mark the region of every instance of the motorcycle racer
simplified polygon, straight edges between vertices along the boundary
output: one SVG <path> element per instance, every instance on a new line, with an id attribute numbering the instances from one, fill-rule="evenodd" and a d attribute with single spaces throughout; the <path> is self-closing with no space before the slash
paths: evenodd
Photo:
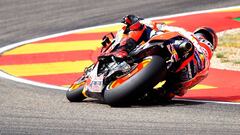
<path id="1" fill-rule="evenodd" d="M 175 95 L 182 96 L 191 88 L 200 82 L 207 77 L 210 64 L 210 60 L 215 49 L 217 45 L 217 37 L 215 33 L 212 29 L 206 27 L 202 27 L 198 29 L 192 33 L 185 30 L 185 29 L 173 26 L 169 26 L 161 23 L 149 21 L 151 22 L 149 24 L 145 24 L 141 22 L 142 18 L 134 15 L 127 15 L 123 17 L 121 22 L 126 25 L 122 28 L 123 36 L 120 43 L 120 47 L 118 49 L 113 55 L 116 57 L 124 59 L 128 54 L 132 50 L 138 45 L 140 45 L 146 42 L 153 36 L 157 34 L 165 33 L 170 32 L 179 32 L 185 38 L 178 40 L 169 41 L 168 46 L 168 51 L 172 54 L 171 58 L 167 63 L 168 74 L 166 80 L 166 81 L 162 87 L 152 90 L 147 93 L 143 99 L 155 99 L 168 100 L 172 99 Z"/>

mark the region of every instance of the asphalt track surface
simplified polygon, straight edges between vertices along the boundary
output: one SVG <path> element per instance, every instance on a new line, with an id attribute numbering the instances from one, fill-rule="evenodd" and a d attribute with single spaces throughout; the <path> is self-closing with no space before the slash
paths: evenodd
<path id="1" fill-rule="evenodd" d="M 226 105 L 222 104 L 175 101 L 169 104 L 161 104 L 139 105 L 121 108 L 112 108 L 95 100 L 89 100 L 83 103 L 69 103 L 65 97 L 65 92 L 63 91 L 41 88 L 24 84 L 18 83 L 0 78 L 0 134 L 240 134 L 240 105 Z M 122 16 L 130 13 L 134 13 L 144 17 L 149 17 L 179 13 L 188 11 L 192 11 L 215 8 L 240 5 L 240 0 L 203 0 L 199 1 L 193 0 L 180 0 L 176 1 L 162 0 L 150 0 L 146 1 L 133 0 L 124 2 L 121 0 L 112 1 L 104 0 L 99 1 L 97 0 L 46 0 L 42 1 L 38 0 L 26 0 L 22 1 L 16 0 L 0 0 L 0 47 L 5 46 L 9 44 L 46 35 L 97 25 L 118 22 Z"/>

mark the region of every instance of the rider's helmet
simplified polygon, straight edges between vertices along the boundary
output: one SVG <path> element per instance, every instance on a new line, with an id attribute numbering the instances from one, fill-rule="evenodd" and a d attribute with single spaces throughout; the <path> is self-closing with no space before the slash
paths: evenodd
<path id="1" fill-rule="evenodd" d="M 213 52 L 215 50 L 218 44 L 218 38 L 214 30 L 208 27 L 201 27 L 197 29 L 194 31 L 194 33 L 196 36 L 200 36 L 206 39 L 213 45 L 212 48 Z"/>
<path id="2" fill-rule="evenodd" d="M 139 23 L 141 22 L 139 21 L 144 19 L 134 15 L 129 14 L 131 15 L 127 15 L 123 17 L 121 22 L 127 25 L 127 29 L 128 28 L 131 30 L 140 30 L 142 28 L 143 24 Z"/>

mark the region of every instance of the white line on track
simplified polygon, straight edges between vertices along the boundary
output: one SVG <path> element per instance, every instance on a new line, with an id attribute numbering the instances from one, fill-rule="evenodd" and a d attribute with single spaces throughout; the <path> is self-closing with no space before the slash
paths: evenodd
<path id="1" fill-rule="evenodd" d="M 79 29 L 65 32 L 55 34 L 37 38 L 24 41 L 8 45 L 1 48 L 0 49 L 0 54 L 4 53 L 4 52 L 29 43 L 38 41 L 50 38 L 52 38 L 65 35 L 92 29 L 109 26 L 113 26 L 120 23 L 112 23 L 114 24 L 109 24 L 96 26 Z M 54 85 L 47 84 L 33 81 L 21 78 L 16 77 L 8 74 L 2 71 L 0 71 L 0 77 L 3 78 L 23 83 L 41 87 L 53 89 L 63 90 L 67 90 L 67 88 Z M 231 7 L 221 8 L 206 10 L 198 11 L 182 13 L 171 15 L 162 16 L 158 17 L 154 17 L 143 19 L 147 21 L 149 20 L 166 19 L 174 17 L 178 17 L 183 16 L 198 14 L 210 12 L 221 11 L 221 10 L 234 9 L 240 8 L 240 6 L 235 6 Z M 226 102 L 213 101 L 199 100 L 180 99 L 173 99 L 175 100 L 179 100 L 197 102 L 210 103 L 229 104 L 240 104 L 240 103 Z"/>
<path id="2" fill-rule="evenodd" d="M 212 103 L 223 104 L 236 105 L 240 105 L 240 103 L 238 102 L 229 102 L 217 101 L 203 100 L 191 99 L 187 99 L 181 98 L 183 99 L 175 98 L 172 100 L 177 101 L 187 101 L 192 102 L 207 103 Z"/>
<path id="3" fill-rule="evenodd" d="M 16 77 L 8 74 L 4 72 L 0 71 L 0 77 L 4 78 L 18 82 L 19 82 L 32 85 L 46 88 L 54 89 L 63 90 L 67 90 L 67 88 L 54 85 L 47 84 L 33 81 L 21 78 Z"/>

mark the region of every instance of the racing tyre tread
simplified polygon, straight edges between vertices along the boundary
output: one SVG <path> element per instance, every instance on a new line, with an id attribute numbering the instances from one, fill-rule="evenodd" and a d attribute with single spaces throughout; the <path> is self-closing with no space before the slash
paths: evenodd
<path id="1" fill-rule="evenodd" d="M 84 100 L 86 98 L 82 93 L 84 86 L 81 86 L 75 90 L 69 90 L 66 92 L 66 96 L 69 101 L 72 102 L 80 102 Z"/>
<path id="2" fill-rule="evenodd" d="M 146 67 L 145 67 L 122 84 L 112 89 L 108 89 L 108 85 L 105 89 L 104 92 L 104 101 L 111 106 L 115 107 L 120 106 L 127 106 L 138 99 L 140 97 L 147 93 L 148 90 L 151 89 L 161 81 L 165 80 L 166 72 L 166 65 L 164 60 L 160 56 L 154 55 L 155 56 L 151 56 L 151 60 Z"/>

